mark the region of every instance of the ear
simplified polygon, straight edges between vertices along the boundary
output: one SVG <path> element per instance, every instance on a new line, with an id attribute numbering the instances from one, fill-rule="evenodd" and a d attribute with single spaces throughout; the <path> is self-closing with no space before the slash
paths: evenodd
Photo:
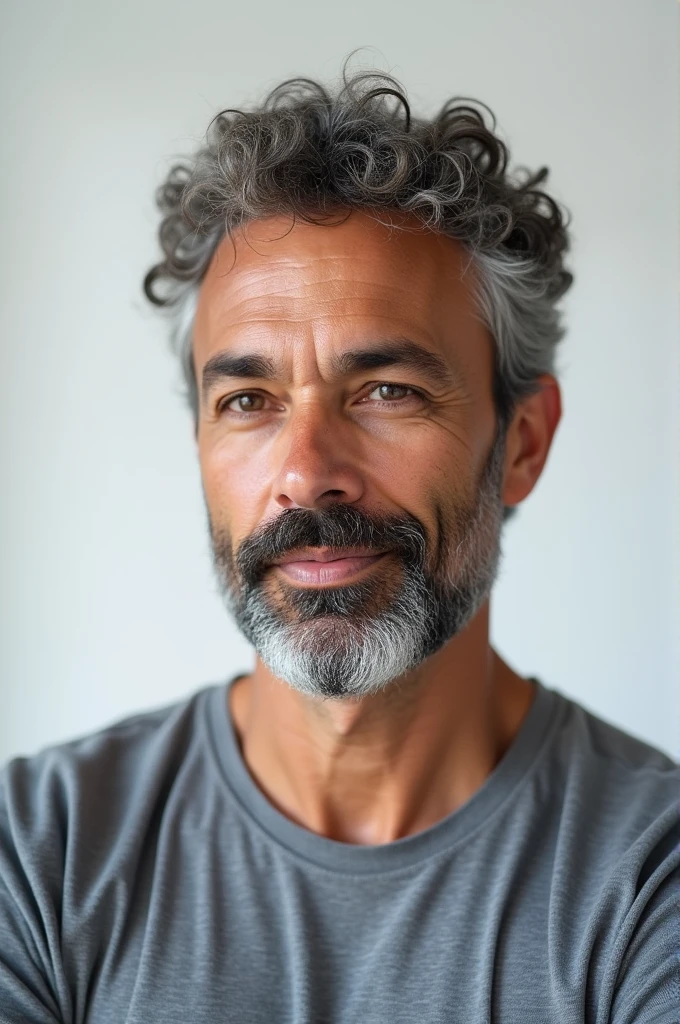
<path id="1" fill-rule="evenodd" d="M 526 498 L 533 489 L 544 467 L 561 414 L 561 393 L 557 380 L 552 375 L 546 374 L 538 378 L 539 391 L 521 399 L 517 404 L 513 418 L 506 431 L 505 472 L 502 498 L 505 506 L 514 506 Z"/>

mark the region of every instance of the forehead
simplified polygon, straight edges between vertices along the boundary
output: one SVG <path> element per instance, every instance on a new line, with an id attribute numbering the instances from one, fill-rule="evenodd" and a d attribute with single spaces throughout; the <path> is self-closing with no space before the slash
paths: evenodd
<path id="1" fill-rule="evenodd" d="M 405 335 L 440 349 L 446 336 L 485 335 L 474 302 L 476 279 L 469 253 L 455 240 L 427 231 L 414 217 L 390 215 L 395 226 L 378 222 L 367 214 L 356 211 L 339 223 L 318 226 L 277 216 L 253 222 L 220 243 L 201 286 L 194 331 L 194 356 L 198 367 L 215 351 L 243 341 L 293 340 L 313 333 L 315 342 L 365 340 L 379 329 L 381 336 Z"/>

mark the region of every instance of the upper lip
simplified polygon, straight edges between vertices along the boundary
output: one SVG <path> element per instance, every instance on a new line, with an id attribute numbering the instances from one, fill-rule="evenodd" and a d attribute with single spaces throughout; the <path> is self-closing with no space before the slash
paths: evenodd
<path id="1" fill-rule="evenodd" d="M 273 564 L 280 564 L 298 561 L 304 561 L 327 562 L 343 558 L 376 556 L 385 552 L 381 550 L 358 548 L 304 548 L 273 560 Z"/>

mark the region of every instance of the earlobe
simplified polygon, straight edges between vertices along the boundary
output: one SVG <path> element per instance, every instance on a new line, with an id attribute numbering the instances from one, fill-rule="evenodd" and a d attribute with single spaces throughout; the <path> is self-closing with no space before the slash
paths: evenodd
<path id="1" fill-rule="evenodd" d="M 524 500 L 532 491 L 544 468 L 561 415 L 561 394 L 558 382 L 552 375 L 545 374 L 538 378 L 539 390 L 519 401 L 506 434 L 506 457 L 505 474 L 502 498 L 505 506 L 514 506 Z"/>

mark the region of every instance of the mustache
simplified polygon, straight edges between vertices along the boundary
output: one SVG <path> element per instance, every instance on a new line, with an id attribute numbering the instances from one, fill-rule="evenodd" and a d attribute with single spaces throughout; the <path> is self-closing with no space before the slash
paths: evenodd
<path id="1" fill-rule="evenodd" d="M 427 531 L 421 522 L 408 512 L 401 515 L 385 514 L 370 514 L 353 506 L 338 502 L 319 509 L 298 508 L 285 510 L 273 520 L 266 522 L 240 544 L 234 559 L 239 574 L 246 585 L 255 587 L 275 558 L 279 559 L 303 547 L 362 548 L 380 550 L 389 549 L 410 563 L 424 567 L 428 542 Z"/>

